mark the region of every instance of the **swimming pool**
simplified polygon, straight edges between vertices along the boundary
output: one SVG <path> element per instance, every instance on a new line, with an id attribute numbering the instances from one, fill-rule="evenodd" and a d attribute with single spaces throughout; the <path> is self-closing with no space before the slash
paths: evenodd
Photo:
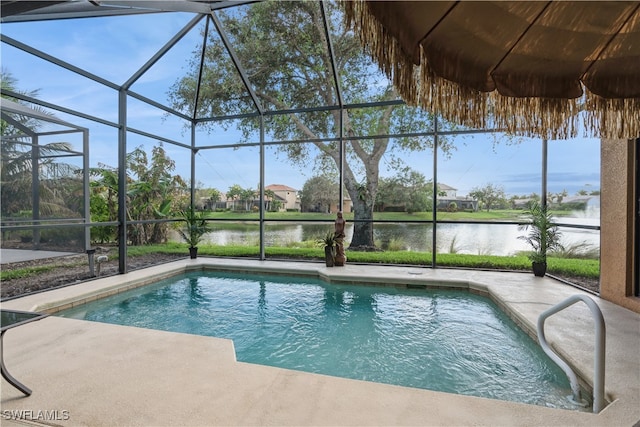
<path id="1" fill-rule="evenodd" d="M 232 339 L 239 361 L 280 367 L 356 379 L 568 409 L 580 409 L 566 400 L 570 388 L 564 373 L 548 359 L 536 344 L 487 298 L 467 292 L 441 289 L 422 290 L 391 287 L 329 284 L 312 278 L 212 272 L 189 273 L 60 312 L 61 316 L 95 321 Z"/>

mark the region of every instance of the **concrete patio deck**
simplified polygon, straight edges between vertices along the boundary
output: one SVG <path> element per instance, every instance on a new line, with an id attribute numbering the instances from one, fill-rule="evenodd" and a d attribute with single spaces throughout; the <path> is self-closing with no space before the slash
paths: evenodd
<path id="1" fill-rule="evenodd" d="M 0 263 L 11 263 L 27 261 L 48 258 L 60 257 L 80 254 L 73 252 L 63 252 L 59 251 L 37 250 L 14 249 L 0 248 Z"/>
<path id="2" fill-rule="evenodd" d="M 640 315 L 592 296 L 603 312 L 607 329 L 605 392 L 609 404 L 599 415 L 353 380 L 236 362 L 232 342 L 228 340 L 97 323 L 52 316 L 8 331 L 5 336 L 4 360 L 10 373 L 34 391 L 27 397 L 2 380 L 2 425 L 25 425 L 20 420 L 9 420 L 13 414 L 36 421 L 30 425 L 110 426 L 121 425 L 156 426 L 272 425 L 460 425 L 632 426 L 640 420 Z M 409 283 L 433 282 L 488 292 L 530 333 L 534 332 L 538 315 L 547 308 L 581 291 L 548 278 L 535 278 L 532 274 L 352 265 L 327 269 L 323 264 L 199 258 L 179 261 L 114 277 L 105 278 L 4 302 L 2 308 L 34 311 L 53 310 L 128 288 L 137 283 L 147 283 L 175 272 L 208 266 L 233 270 L 322 275 L 334 281 L 358 282 L 369 281 L 401 285 Z M 588 384 L 593 381 L 594 327 L 590 312 L 585 304 L 579 303 L 550 318 L 546 325 L 546 339 L 566 357 Z"/>

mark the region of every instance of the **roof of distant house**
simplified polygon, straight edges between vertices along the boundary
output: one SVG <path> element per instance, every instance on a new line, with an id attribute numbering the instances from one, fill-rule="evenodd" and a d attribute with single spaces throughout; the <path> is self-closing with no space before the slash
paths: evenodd
<path id="1" fill-rule="evenodd" d="M 444 191 L 453 190 L 457 190 L 457 188 L 452 187 L 448 185 L 441 183 L 436 184 L 438 185 L 439 190 Z"/>
<path id="2" fill-rule="evenodd" d="M 265 187 L 266 190 L 277 191 L 297 191 L 297 190 L 293 188 L 286 185 L 280 184 L 272 184 Z"/>

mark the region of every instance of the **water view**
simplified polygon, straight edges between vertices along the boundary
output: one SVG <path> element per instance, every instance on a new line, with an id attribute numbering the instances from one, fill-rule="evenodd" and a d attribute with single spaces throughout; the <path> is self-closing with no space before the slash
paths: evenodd
<path id="1" fill-rule="evenodd" d="M 526 243 L 517 237 L 525 233 L 518 229 L 518 225 L 504 224 L 467 224 L 438 223 L 436 229 L 437 251 L 441 253 L 452 253 L 507 256 L 530 250 Z M 432 248 L 433 228 L 432 223 L 376 223 L 373 228 L 376 245 L 384 249 L 390 248 L 424 252 L 431 252 Z M 314 241 L 331 229 L 333 224 L 318 222 L 268 222 L 265 226 L 265 246 L 290 246 L 297 242 Z M 257 245 L 259 241 L 259 227 L 257 223 L 226 223 L 213 223 L 214 231 L 205 236 L 202 243 L 221 245 Z M 561 227 L 563 247 L 570 248 L 580 247 L 582 251 L 595 251 L 599 250 L 600 230 L 566 227 Z M 592 226 L 599 226 L 599 215 L 585 215 L 584 211 L 558 220 L 561 224 Z M 347 223 L 346 232 L 348 242 L 353 233 L 353 224 Z"/>

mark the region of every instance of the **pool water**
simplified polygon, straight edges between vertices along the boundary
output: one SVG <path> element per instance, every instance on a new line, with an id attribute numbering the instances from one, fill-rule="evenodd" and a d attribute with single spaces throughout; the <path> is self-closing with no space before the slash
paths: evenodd
<path id="1" fill-rule="evenodd" d="M 58 313 L 64 317 L 231 339 L 239 361 L 279 367 L 348 378 L 568 409 L 583 410 L 566 399 L 571 393 L 567 377 L 544 353 L 535 342 L 487 298 L 459 290 L 400 289 L 393 287 L 329 284 L 319 279 L 266 275 L 212 272 L 195 272 L 178 276 Z"/>

